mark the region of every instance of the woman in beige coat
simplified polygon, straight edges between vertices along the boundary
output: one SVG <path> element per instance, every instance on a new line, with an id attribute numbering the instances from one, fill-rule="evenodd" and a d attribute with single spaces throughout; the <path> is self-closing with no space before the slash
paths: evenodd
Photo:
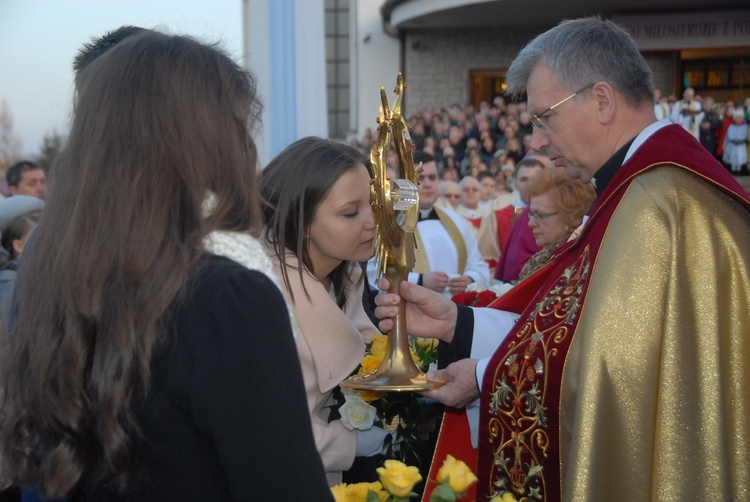
<path id="1" fill-rule="evenodd" d="M 370 204 L 370 165 L 364 154 L 346 145 L 319 138 L 310 137 L 299 140 L 280 153 L 262 172 L 261 191 L 266 203 L 264 210 L 265 240 L 280 275 L 296 320 L 297 346 L 305 384 L 315 440 L 331 485 L 340 483 L 342 472 L 350 467 L 355 456 L 369 456 L 381 453 L 386 432 L 376 427 L 364 432 L 348 430 L 339 420 L 328 422 L 332 391 L 357 368 L 374 333 L 378 332 L 365 313 L 362 304 L 363 283 L 360 264 L 371 257 L 375 233 L 375 223 Z"/>

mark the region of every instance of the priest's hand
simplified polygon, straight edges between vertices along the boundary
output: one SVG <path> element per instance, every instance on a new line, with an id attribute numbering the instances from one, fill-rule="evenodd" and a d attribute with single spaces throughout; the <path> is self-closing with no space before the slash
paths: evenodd
<path id="1" fill-rule="evenodd" d="M 474 280 L 470 277 L 465 275 L 458 275 L 449 279 L 447 287 L 452 295 L 464 292 L 468 286 Z"/>
<path id="2" fill-rule="evenodd" d="M 387 332 L 394 328 L 394 318 L 397 314 L 399 301 L 403 298 L 406 303 L 406 311 L 407 331 L 410 335 L 427 338 L 436 338 L 448 344 L 452 341 L 456 324 L 457 314 L 457 308 L 456 304 L 443 295 L 414 284 L 404 281 L 399 286 L 400 296 L 392 293 L 383 293 L 376 295 L 375 302 L 377 306 L 374 311 L 375 315 L 380 319 L 379 327 L 381 331 Z M 379 288 L 387 291 L 390 285 L 387 279 L 381 278 L 378 283 Z"/>
<path id="3" fill-rule="evenodd" d="M 436 292 L 441 293 L 445 290 L 449 283 L 449 277 L 446 273 L 437 271 L 431 271 L 422 275 L 422 283 L 421 283 L 424 287 Z"/>
<path id="4" fill-rule="evenodd" d="M 424 396 L 435 399 L 446 405 L 457 408 L 461 408 L 474 401 L 479 397 L 479 391 L 475 372 L 478 360 L 474 359 L 463 359 L 448 365 L 444 370 L 431 371 L 426 374 L 429 381 L 444 382 L 444 385 L 435 390 L 423 392 Z"/>

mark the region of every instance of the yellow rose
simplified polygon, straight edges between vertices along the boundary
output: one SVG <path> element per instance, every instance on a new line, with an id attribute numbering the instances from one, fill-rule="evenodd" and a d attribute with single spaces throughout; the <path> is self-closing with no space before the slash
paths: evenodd
<path id="1" fill-rule="evenodd" d="M 385 502 L 390 496 L 388 493 L 382 490 L 382 486 L 380 482 L 366 483 L 368 482 L 361 482 L 361 483 L 346 485 L 346 495 L 347 497 L 346 502 L 366 502 L 369 492 L 373 492 L 377 495 L 381 502 Z"/>
<path id="2" fill-rule="evenodd" d="M 383 394 L 382 392 L 374 391 L 360 390 L 359 393 L 363 400 L 368 403 L 376 401 L 382 398 Z"/>
<path id="3" fill-rule="evenodd" d="M 415 340 L 415 344 L 419 347 L 429 351 L 436 349 L 439 343 L 439 340 L 434 338 L 423 338 L 417 337 L 413 340 Z"/>
<path id="4" fill-rule="evenodd" d="M 379 482 L 373 482 L 369 483 L 370 491 L 374 492 L 378 497 L 381 502 L 386 502 L 390 499 L 390 495 L 387 491 L 383 490 L 382 484 Z"/>
<path id="5" fill-rule="evenodd" d="M 373 341 L 370 347 L 370 354 L 375 357 L 381 362 L 385 356 L 386 349 L 388 337 L 387 335 L 383 335 L 375 334 L 373 337 Z"/>
<path id="6" fill-rule="evenodd" d="M 333 495 L 335 502 L 347 502 L 348 500 L 346 491 L 347 489 L 347 484 L 342 483 L 331 487 L 331 491 Z"/>
<path id="7" fill-rule="evenodd" d="M 412 490 L 415 484 L 422 479 L 416 466 L 407 466 L 401 462 L 396 460 L 386 460 L 383 467 L 377 468 L 381 483 L 392 496 L 406 498 Z"/>
<path id="8" fill-rule="evenodd" d="M 359 483 L 347 485 L 346 490 L 347 502 L 366 502 L 367 496 L 370 490 L 369 483 L 363 482 Z"/>
<path id="9" fill-rule="evenodd" d="M 359 372 L 360 374 L 364 373 L 368 373 L 376 370 L 380 364 L 382 360 L 375 357 L 371 355 L 366 355 L 361 362 L 361 366 Z"/>
<path id="10" fill-rule="evenodd" d="M 498 495 L 493 496 L 490 502 L 517 502 L 517 500 L 513 494 L 509 492 L 505 492 L 502 496 L 496 496 Z"/>
<path id="11" fill-rule="evenodd" d="M 447 457 L 437 474 L 437 481 L 441 483 L 447 478 L 449 478 L 449 486 L 454 493 L 459 494 L 464 492 L 478 480 L 474 474 L 463 461 L 457 460 L 452 455 L 447 455 Z"/>

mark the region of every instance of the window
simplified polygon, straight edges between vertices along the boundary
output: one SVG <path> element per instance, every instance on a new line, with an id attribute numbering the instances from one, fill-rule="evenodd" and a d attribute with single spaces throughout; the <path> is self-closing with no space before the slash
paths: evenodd
<path id="1" fill-rule="evenodd" d="M 325 0 L 326 64 L 327 68 L 328 114 L 329 137 L 341 139 L 345 138 L 349 129 L 349 119 L 350 115 L 349 102 L 349 77 L 350 65 L 349 42 L 349 9 L 348 0 Z"/>
<path id="2" fill-rule="evenodd" d="M 692 60 L 683 62 L 683 88 L 690 86 L 699 89 L 711 90 L 715 89 L 742 88 L 747 89 L 750 85 L 750 58 L 739 58 L 737 59 L 715 60 Z"/>

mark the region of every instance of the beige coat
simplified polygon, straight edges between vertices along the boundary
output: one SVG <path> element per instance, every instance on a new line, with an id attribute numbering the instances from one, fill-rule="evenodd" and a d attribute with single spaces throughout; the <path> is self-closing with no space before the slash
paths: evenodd
<path id="1" fill-rule="evenodd" d="M 356 433 L 345 428 L 339 419 L 328 423 L 329 410 L 324 408 L 331 404 L 331 392 L 357 368 L 365 352 L 365 343 L 369 343 L 377 330 L 366 314 L 362 305 L 363 283 L 351 291 L 344 312 L 340 309 L 324 286 L 309 273 L 305 273 L 304 284 L 311 298 L 306 297 L 297 269 L 289 267 L 288 271 L 294 302 L 290 301 L 296 321 L 296 342 L 302 370 L 315 441 L 322 458 L 330 486 L 341 483 L 342 472 L 350 467 L 355 457 L 356 443 Z M 352 269 L 353 280 L 358 280 L 361 271 L 358 265 Z M 290 257 L 287 262 L 294 267 L 297 262 L 295 257 Z M 280 278 L 278 263 L 274 258 L 274 263 Z"/>

